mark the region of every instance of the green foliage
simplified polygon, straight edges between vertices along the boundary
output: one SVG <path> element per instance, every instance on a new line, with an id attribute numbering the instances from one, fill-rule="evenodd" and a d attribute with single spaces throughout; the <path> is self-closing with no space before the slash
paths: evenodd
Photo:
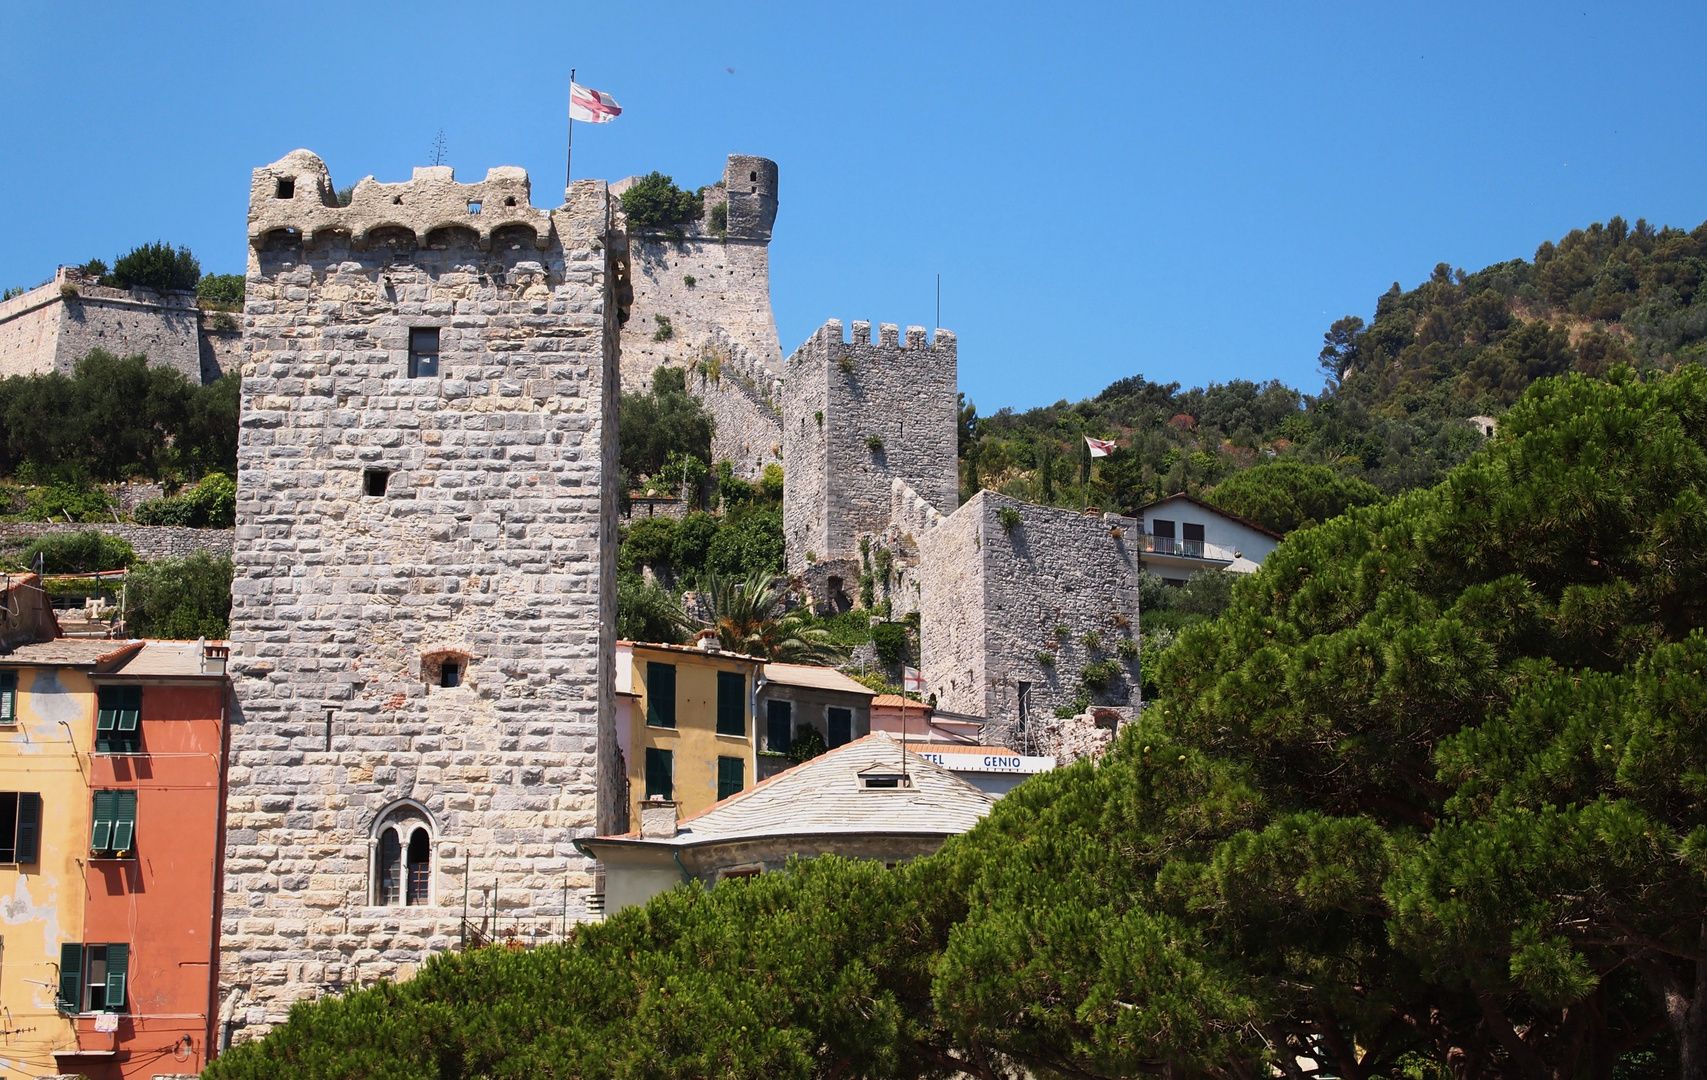
<path id="1" fill-rule="evenodd" d="M 686 390 L 686 371 L 673 367 L 661 367 L 654 372 L 652 389 L 645 393 L 622 393 L 619 406 L 619 433 L 621 466 L 631 477 L 652 476 L 663 467 L 672 453 L 695 458 L 709 466 L 714 422 L 701 403 Z"/>
<path id="2" fill-rule="evenodd" d="M 1356 478 L 1341 478 L 1328 466 L 1307 464 L 1291 458 L 1260 465 L 1238 473 L 1214 488 L 1207 499 L 1215 505 L 1281 534 L 1306 525 L 1327 521 L 1357 506 L 1370 505 L 1381 500 L 1381 493 L 1367 482 Z"/>
<path id="3" fill-rule="evenodd" d="M 883 452 L 884 448 L 884 444 L 882 439 L 875 435 L 867 437 L 866 444 L 869 451 L 874 454 L 879 454 Z"/>
<path id="4" fill-rule="evenodd" d="M 703 193 L 683 191 L 675 185 L 672 178 L 655 170 L 638 181 L 621 195 L 621 201 L 629 226 L 636 228 L 650 228 L 677 225 L 698 220 L 703 212 Z"/>
<path id="5" fill-rule="evenodd" d="M 32 521 L 73 521 L 85 523 L 113 522 L 116 506 L 104 490 L 87 483 L 55 482 L 32 488 L 25 492 L 24 519 Z"/>
<path id="6" fill-rule="evenodd" d="M 246 295 L 246 281 L 244 275 L 236 274 L 202 276 L 194 288 L 202 307 L 232 311 L 241 310 Z"/>
<path id="7" fill-rule="evenodd" d="M 1097 631 L 1093 630 L 1087 632 L 1079 638 L 1079 643 L 1087 650 L 1093 653 L 1100 652 L 1103 646 L 1102 635 Z"/>
<path id="8" fill-rule="evenodd" d="M 712 574 L 707 581 L 706 589 L 713 614 L 712 628 L 718 632 L 720 648 L 778 661 L 800 663 L 830 663 L 842 659 L 845 654 L 832 640 L 828 631 L 797 609 L 786 608 L 787 596 L 775 587 L 772 573 L 760 570 L 740 579 Z"/>
<path id="9" fill-rule="evenodd" d="M 115 261 L 111 273 L 101 278 L 101 284 L 122 288 L 142 287 L 158 291 L 171 290 L 187 291 L 196 289 L 201 275 L 200 264 L 186 247 L 173 248 L 163 240 L 135 248 Z"/>
<path id="10" fill-rule="evenodd" d="M 724 521 L 709 544 L 705 562 L 707 569 L 714 573 L 743 576 L 755 573 L 777 574 L 783 571 L 785 550 L 781 510 L 777 507 L 754 507 L 731 514 Z"/>
<path id="11" fill-rule="evenodd" d="M 11 287 L 7 287 L 0 291 L 0 301 L 9 300 L 22 295 L 28 290 L 22 286 L 15 286 Z"/>
<path id="12" fill-rule="evenodd" d="M 721 239 L 725 238 L 727 234 L 727 202 L 719 202 L 712 206 L 709 213 L 709 224 L 712 232 Z"/>
<path id="13" fill-rule="evenodd" d="M 782 502 L 784 491 L 784 473 L 783 468 L 780 464 L 774 462 L 764 465 L 758 486 L 760 495 L 766 500 L 778 503 Z"/>
<path id="14" fill-rule="evenodd" d="M 689 274 L 684 276 L 683 279 L 685 286 L 691 289 L 696 285 L 696 279 L 694 275 Z"/>
<path id="15" fill-rule="evenodd" d="M 1022 522 L 1022 516 L 1018 510 L 1010 506 L 1003 506 L 998 511 L 997 516 L 1005 534 L 1011 534 Z"/>
<path id="16" fill-rule="evenodd" d="M 133 517 L 138 524 L 221 528 L 231 528 L 235 526 L 236 494 L 235 482 L 227 475 L 216 473 L 207 477 L 194 488 L 174 496 L 145 502 L 134 508 Z"/>
<path id="17" fill-rule="evenodd" d="M 683 612 L 679 600 L 668 591 L 655 584 L 649 583 L 636 574 L 619 573 L 617 589 L 617 611 L 616 630 L 619 638 L 632 641 L 668 643 L 680 643 L 686 640 L 689 631 L 695 628 L 692 622 Z"/>
<path id="18" fill-rule="evenodd" d="M 17 557 L 17 564 L 29 570 L 40 568 L 44 574 L 88 573 L 128 568 L 135 560 L 134 550 L 128 541 L 92 529 L 69 533 L 60 533 L 42 537 L 25 547 Z"/>
<path id="19" fill-rule="evenodd" d="M 910 641 L 906 628 L 900 623 L 882 622 L 871 627 L 871 637 L 878 659 L 886 665 L 894 665 L 904 662 L 910 656 Z"/>
<path id="20" fill-rule="evenodd" d="M 670 340 L 674 333 L 670 317 L 660 314 L 655 314 L 654 319 L 657 326 L 652 339 L 656 342 L 662 342 Z"/>
<path id="21" fill-rule="evenodd" d="M 120 358 L 97 349 L 78 362 L 69 378 L 56 372 L 0 379 L 0 474 L 81 483 L 90 478 L 111 481 L 137 476 L 164 478 L 183 472 L 221 470 L 235 473 L 240 383 L 235 375 L 196 387 L 171 368 L 149 367 L 142 355 Z"/>
<path id="22" fill-rule="evenodd" d="M 1123 666 L 1119 661 L 1110 658 L 1085 664 L 1081 671 L 1081 687 L 1094 694 L 1099 694 L 1107 690 L 1124 672 Z"/>
<path id="23" fill-rule="evenodd" d="M 797 765 L 825 753 L 828 749 L 823 737 L 815 728 L 803 726 L 799 728 L 787 752 L 788 759 Z"/>
<path id="24" fill-rule="evenodd" d="M 185 558 L 143 562 L 134 567 L 126 578 L 126 624 L 131 636 L 186 640 L 198 638 L 222 639 L 229 636 L 229 620 L 234 569 L 231 558 L 214 558 L 202 551 Z"/>
<path id="25" fill-rule="evenodd" d="M 1123 660 L 1130 661 L 1137 659 L 1140 654 L 1139 642 L 1135 638 L 1123 637 L 1119 641 L 1116 648 L 1117 655 Z"/>
<path id="26" fill-rule="evenodd" d="M 1046 668 L 1050 668 L 1055 666 L 1057 659 L 1055 652 L 1051 650 L 1046 649 L 1040 651 L 1035 655 L 1034 659 L 1037 664 Z"/>
<path id="27" fill-rule="evenodd" d="M 1065 642 L 1071 638 L 1071 628 L 1065 623 L 1056 623 L 1051 629 L 1051 634 L 1052 638 L 1059 642 Z"/>

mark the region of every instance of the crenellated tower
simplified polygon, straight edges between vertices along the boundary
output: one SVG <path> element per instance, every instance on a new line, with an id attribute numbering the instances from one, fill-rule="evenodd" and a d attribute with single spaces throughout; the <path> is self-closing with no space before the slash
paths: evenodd
<path id="1" fill-rule="evenodd" d="M 254 171 L 250 204 L 231 667 L 235 679 L 222 928 L 222 998 L 243 1039 L 283 1020 L 291 1002 L 382 978 L 406 977 L 421 960 L 476 933 L 544 940 L 585 913 L 593 869 L 571 840 L 618 827 L 622 808 L 600 788 L 599 775 L 617 776 L 615 737 L 600 721 L 612 715 L 615 491 L 618 336 L 610 195 L 603 181 L 575 181 L 557 209 L 534 208 L 523 169 L 494 168 L 479 183 L 459 184 L 449 168 L 418 168 L 407 183 L 360 182 L 342 206 L 322 160 L 303 150 Z"/>

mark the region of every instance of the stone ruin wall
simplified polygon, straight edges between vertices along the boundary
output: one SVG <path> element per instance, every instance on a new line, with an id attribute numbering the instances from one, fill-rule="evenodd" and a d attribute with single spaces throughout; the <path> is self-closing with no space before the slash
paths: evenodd
<path id="1" fill-rule="evenodd" d="M 763 158 L 731 154 L 721 183 L 706 188 L 702 220 L 682 226 L 676 238 L 664 230 L 631 231 L 627 238 L 628 278 L 634 297 L 621 335 L 623 391 L 649 390 L 655 369 L 666 364 L 688 369 L 688 388 L 702 400 L 717 423 L 712 461 L 730 460 L 738 476 L 756 480 L 765 464 L 781 460 L 780 394 L 781 348 L 770 301 L 768 247 L 776 212 L 777 165 Z M 728 230 L 721 238 L 710 229 L 710 213 L 719 202 L 728 206 Z M 660 315 L 670 321 L 668 339 L 658 341 Z M 618 196 L 634 178 L 611 186 Z"/>
<path id="2" fill-rule="evenodd" d="M 1118 641 L 1138 634 L 1138 551 L 1127 539 L 1135 534 L 1136 521 L 1114 515 L 1085 516 L 1077 512 L 1032 505 L 984 490 L 922 539 L 921 639 L 927 685 L 945 709 L 1017 722 L 1019 683 L 1029 683 L 1028 714 L 1041 720 L 1074 699 L 1086 664 L 1109 659 L 1117 661 L 1121 673 L 1092 702 L 1123 707 L 1137 703 L 1137 661 L 1119 657 Z M 1101 636 L 1100 648 L 1088 648 L 1080 639 L 1092 630 Z M 1020 515 L 1010 532 L 1000 519 L 1005 508 Z M 1037 656 L 1047 652 L 1056 658 L 1053 666 L 1039 663 Z M 1064 641 L 1053 633 L 1057 624 L 1069 628 Z M 981 641 L 969 642 L 969 633 L 981 636 Z"/>
<path id="3" fill-rule="evenodd" d="M 184 558 L 202 551 L 215 558 L 231 557 L 235 534 L 233 529 L 197 528 L 173 526 L 148 526 L 114 523 L 102 524 L 27 522 L 2 522 L 0 526 L 0 547 L 18 550 L 45 536 L 95 531 L 130 542 L 138 559 L 147 561 L 168 558 Z"/>
<path id="4" fill-rule="evenodd" d="M 53 280 L 0 304 L 0 377 L 57 371 L 67 375 L 88 352 L 98 347 L 118 356 L 145 354 L 153 366 L 169 366 L 196 384 L 210 383 L 235 367 L 242 335 L 234 320 L 228 329 L 213 324 L 221 315 L 201 312 L 193 292 L 159 293 L 144 289 L 125 290 L 101 286 L 72 267 L 60 267 Z"/>
<path id="5" fill-rule="evenodd" d="M 923 327 L 908 327 L 904 343 L 895 324 L 881 324 L 878 341 L 872 344 L 869 322 L 853 322 L 851 341 L 843 341 L 841 321 L 831 319 L 793 353 L 785 366 L 783 451 L 788 475 L 784 496 L 784 528 L 790 572 L 801 572 L 811 560 L 858 558 L 858 535 L 881 532 L 890 524 L 893 480 L 903 480 L 939 509 L 951 509 L 958 504 L 957 422 L 958 418 L 956 342 L 950 331 L 937 329 L 935 343 L 928 343 Z M 880 440 L 881 449 L 871 448 L 871 438 Z"/>
<path id="6" fill-rule="evenodd" d="M 568 887 L 570 918 L 584 918 L 594 867 L 571 843 L 619 820 L 597 779 L 615 766 L 615 738 L 600 722 L 613 715 L 615 490 L 600 481 L 616 469 L 617 328 L 608 190 L 601 181 L 576 181 L 562 209 L 533 209 L 521 169 L 492 169 L 483 183 L 457 184 L 449 168 L 419 169 L 407 184 L 359 183 L 350 207 L 337 207 L 323 162 L 302 150 L 255 172 L 251 208 L 231 663 L 237 701 L 231 732 L 220 995 L 241 1023 L 239 1042 L 282 1022 L 291 1002 L 381 978 L 406 977 L 431 953 L 457 944 L 465 887 L 475 923 L 528 938 L 560 930 Z M 371 860 L 380 814 L 400 808 L 433 828 L 432 892 L 426 906 L 374 906 Z M 410 327 L 440 327 L 441 376 L 406 378 Z M 444 689 L 434 678 L 445 656 L 467 658 L 464 685 Z M 391 470 L 383 496 L 363 494 L 368 468 Z M 282 179 L 295 182 L 291 199 L 278 197 Z"/>

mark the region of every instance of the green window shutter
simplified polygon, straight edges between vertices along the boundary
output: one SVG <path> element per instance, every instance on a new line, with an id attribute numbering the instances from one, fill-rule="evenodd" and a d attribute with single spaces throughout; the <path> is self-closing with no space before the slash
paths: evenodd
<path id="1" fill-rule="evenodd" d="M 738 757 L 720 756 L 718 760 L 718 800 L 720 801 L 740 792 L 744 787 L 744 760 Z"/>
<path id="2" fill-rule="evenodd" d="M 647 725 L 671 728 L 676 728 L 676 665 L 658 663 L 647 661 Z"/>
<path id="3" fill-rule="evenodd" d="M 136 822 L 137 792 L 128 790 L 112 793 L 116 796 L 113 819 L 112 847 L 115 852 L 128 852 L 134 847 Z"/>
<path id="4" fill-rule="evenodd" d="M 16 846 L 15 860 L 22 865 L 39 861 L 39 845 L 42 810 L 42 801 L 40 793 L 24 792 L 18 795 Z"/>
<path id="5" fill-rule="evenodd" d="M 645 756 L 646 778 L 646 797 L 649 799 L 655 796 L 668 800 L 673 799 L 673 755 L 672 751 L 655 748 L 647 748 Z"/>
<path id="6" fill-rule="evenodd" d="M 97 732 L 111 731 L 115 729 L 122 702 L 121 692 L 122 688 L 112 687 L 103 687 L 98 692 Z"/>
<path id="7" fill-rule="evenodd" d="M 91 852 L 107 852 L 111 847 L 116 791 L 108 790 L 95 791 L 93 803 L 93 824 L 91 842 Z"/>
<path id="8" fill-rule="evenodd" d="M 128 944 L 113 943 L 107 945 L 107 977 L 104 1012 L 124 1012 L 128 966 Z"/>
<path id="9" fill-rule="evenodd" d="M 772 752 L 783 753 L 789 750 L 792 740 L 792 710 L 790 702 L 781 700 L 771 700 L 766 703 L 767 707 L 767 724 L 766 749 Z"/>
<path id="10" fill-rule="evenodd" d="M 119 732 L 133 732 L 139 729 L 142 692 L 142 687 L 122 687 L 116 727 Z"/>
<path id="11" fill-rule="evenodd" d="M 83 946 L 79 943 L 63 943 L 60 952 L 59 1003 L 61 1009 L 73 1013 L 79 1012 L 81 1008 Z"/>
<path id="12" fill-rule="evenodd" d="M 848 709 L 832 707 L 827 709 L 828 747 L 834 749 L 852 741 L 852 712 Z"/>
<path id="13" fill-rule="evenodd" d="M 17 717 L 16 702 L 16 694 L 18 677 L 15 672 L 0 673 L 0 722 L 11 723 L 16 722 Z"/>
<path id="14" fill-rule="evenodd" d="M 746 732 L 745 715 L 745 678 L 740 672 L 717 672 L 717 709 L 716 732 L 723 735 L 744 736 Z"/>

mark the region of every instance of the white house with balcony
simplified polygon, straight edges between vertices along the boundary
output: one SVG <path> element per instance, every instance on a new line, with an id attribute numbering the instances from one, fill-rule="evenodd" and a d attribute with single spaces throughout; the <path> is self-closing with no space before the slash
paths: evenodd
<path id="1" fill-rule="evenodd" d="M 1208 569 L 1225 569 L 1237 573 L 1253 573 L 1281 541 L 1281 534 L 1182 493 L 1141 507 L 1136 512 L 1144 532 L 1140 539 L 1143 565 L 1170 584 L 1182 584 L 1194 573 Z"/>

